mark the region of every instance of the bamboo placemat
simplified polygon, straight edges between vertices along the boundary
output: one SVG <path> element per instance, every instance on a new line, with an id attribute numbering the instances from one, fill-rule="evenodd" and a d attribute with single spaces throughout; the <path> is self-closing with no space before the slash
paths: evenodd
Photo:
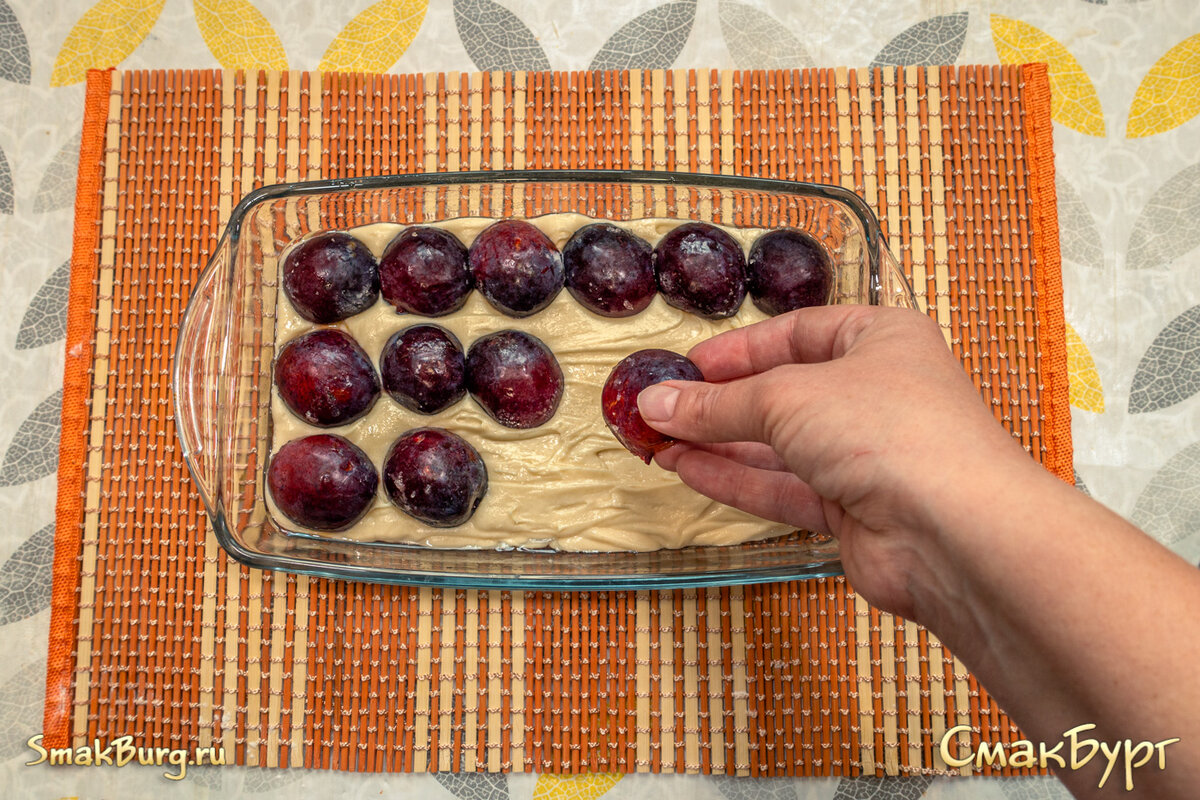
<path id="1" fill-rule="evenodd" d="M 721 72 L 496 73 L 402 76 L 210 72 L 96 72 L 89 75 L 77 197 L 64 394 L 53 606 L 45 727 L 47 747 L 131 735 L 144 743 L 176 747 L 222 745 L 236 763 L 369 770 L 561 771 L 682 771 L 761 775 L 856 775 L 945 771 L 936 745 L 947 728 L 966 723 L 988 741 L 1012 741 L 1020 734 L 964 667 L 922 628 L 871 609 L 839 579 L 674 592 L 564 594 L 439 590 L 360 584 L 251 570 L 227 559 L 212 536 L 184 466 L 172 422 L 170 368 L 181 311 L 234 203 L 254 186 L 308 178 L 465 169 L 546 168 L 666 169 L 815 180 L 854 188 L 879 210 L 888 241 L 913 280 L 922 308 L 935 318 L 997 415 L 1041 463 L 1068 481 L 1072 471 L 1047 74 L 1043 65 L 1007 67 Z"/>

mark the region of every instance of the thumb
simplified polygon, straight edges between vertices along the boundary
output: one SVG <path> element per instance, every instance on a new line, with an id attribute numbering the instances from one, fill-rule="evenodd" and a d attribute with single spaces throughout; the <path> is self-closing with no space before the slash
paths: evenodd
<path id="1" fill-rule="evenodd" d="M 667 435 L 687 441 L 711 443 L 753 441 L 769 443 L 767 411 L 769 392 L 762 384 L 765 376 L 759 375 L 720 384 L 684 381 L 669 381 L 648 387 L 638 395 L 638 407 L 644 421 L 653 428 Z"/>

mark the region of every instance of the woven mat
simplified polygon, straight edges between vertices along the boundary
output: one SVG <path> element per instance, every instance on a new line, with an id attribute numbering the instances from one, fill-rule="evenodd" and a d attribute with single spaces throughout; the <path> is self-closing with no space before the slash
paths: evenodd
<path id="1" fill-rule="evenodd" d="M 131 735 L 154 746 L 225 746 L 230 762 L 355 770 L 679 771 L 761 775 L 859 775 L 946 771 L 936 747 L 948 727 L 966 723 L 988 741 L 1011 741 L 1020 735 L 960 663 L 923 629 L 869 608 L 841 579 L 658 593 L 530 594 L 367 585 L 249 570 L 227 559 L 213 539 L 181 458 L 172 418 L 170 370 L 180 314 L 236 200 L 257 185 L 308 178 L 486 168 L 649 168 L 817 180 L 856 189 L 874 206 L 920 297 L 994 409 L 1038 460 L 1069 481 L 1071 457 L 1047 74 L 1036 66 L 730 73 L 466 74 L 374 77 L 312 73 L 99 72 L 89 75 L 74 234 L 45 734 L 49 746 Z"/>

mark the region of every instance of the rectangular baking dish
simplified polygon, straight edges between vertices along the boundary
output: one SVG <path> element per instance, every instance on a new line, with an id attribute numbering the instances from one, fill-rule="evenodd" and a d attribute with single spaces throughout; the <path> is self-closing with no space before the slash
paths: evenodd
<path id="1" fill-rule="evenodd" d="M 413 224 L 462 217 L 532 217 L 568 211 L 621 222 L 650 216 L 689 219 L 747 228 L 798 227 L 812 235 L 829 251 L 836 269 L 835 302 L 914 307 L 912 292 L 886 247 L 875 216 L 860 197 L 839 187 L 766 179 L 660 172 L 579 170 L 440 173 L 283 184 L 255 190 L 238 204 L 211 260 L 194 287 L 181 326 L 173 379 L 177 427 L 186 461 L 220 544 L 235 559 L 250 566 L 336 578 L 417 585 L 524 590 L 664 589 L 786 580 L 842 574 L 835 539 L 804 533 L 741 545 L 630 553 L 469 550 L 441 550 L 411 545 L 341 540 L 282 529 L 266 510 L 263 475 L 270 444 L 270 405 L 279 254 L 295 239 L 316 230 L 352 228 L 378 222 Z"/>

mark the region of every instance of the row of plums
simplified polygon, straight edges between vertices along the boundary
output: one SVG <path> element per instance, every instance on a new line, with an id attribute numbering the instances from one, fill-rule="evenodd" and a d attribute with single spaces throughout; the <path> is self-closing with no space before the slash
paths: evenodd
<path id="1" fill-rule="evenodd" d="M 541 230 L 524 220 L 504 219 L 484 229 L 467 250 L 455 235 L 439 227 L 409 226 L 390 242 L 378 262 L 366 245 L 346 232 L 324 232 L 304 240 L 286 254 L 283 266 L 283 289 L 297 312 L 308 320 L 323 325 L 344 320 L 371 307 L 380 295 L 399 311 L 430 317 L 444 316 L 461 308 L 476 287 L 499 312 L 512 317 L 526 317 L 548 307 L 564 286 L 580 304 L 603 317 L 628 317 L 645 309 L 659 291 L 668 304 L 711 320 L 735 315 L 748 292 L 757 307 L 771 315 L 827 302 L 833 281 L 833 270 L 825 250 L 805 232 L 787 227 L 759 235 L 746 258 L 739 243 L 723 229 L 703 222 L 684 223 L 672 229 L 654 246 L 627 230 L 604 221 L 583 226 L 573 234 L 561 252 Z"/>
<path id="2" fill-rule="evenodd" d="M 426 415 L 438 414 L 462 399 L 468 392 L 490 417 L 506 427 L 522 429 L 540 426 L 552 418 L 563 393 L 563 373 L 553 353 L 539 338 L 517 330 L 503 330 L 477 338 L 465 355 L 455 334 L 436 324 L 425 323 L 411 326 L 392 335 L 383 347 L 378 375 L 365 351 L 352 336 L 336 328 L 319 328 L 293 339 L 282 348 L 275 361 L 274 380 L 280 396 L 291 412 L 311 425 L 322 427 L 345 426 L 366 415 L 376 402 L 381 388 L 405 408 Z"/>

